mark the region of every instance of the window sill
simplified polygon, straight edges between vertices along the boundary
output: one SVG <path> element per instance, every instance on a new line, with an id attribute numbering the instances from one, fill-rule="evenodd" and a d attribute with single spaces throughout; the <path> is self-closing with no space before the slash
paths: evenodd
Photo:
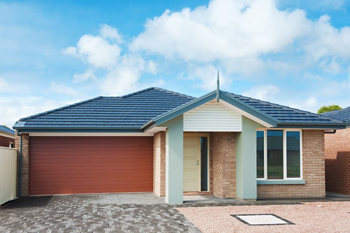
<path id="1" fill-rule="evenodd" d="M 304 184 L 306 183 L 305 180 L 257 180 L 257 184 L 260 185 L 288 185 L 297 184 L 301 185 L 299 184 Z"/>

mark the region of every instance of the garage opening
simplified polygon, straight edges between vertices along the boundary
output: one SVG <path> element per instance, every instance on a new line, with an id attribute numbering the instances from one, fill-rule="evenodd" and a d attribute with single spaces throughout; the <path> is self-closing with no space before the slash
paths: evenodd
<path id="1" fill-rule="evenodd" d="M 129 192 L 153 192 L 153 137 L 30 137 L 29 172 L 29 195 L 58 194 L 89 193 L 106 193 Z"/>

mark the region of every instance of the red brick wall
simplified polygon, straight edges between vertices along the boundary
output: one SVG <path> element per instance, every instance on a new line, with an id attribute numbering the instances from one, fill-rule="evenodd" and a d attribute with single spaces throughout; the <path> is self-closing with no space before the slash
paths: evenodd
<path id="1" fill-rule="evenodd" d="M 0 136 L 0 146 L 5 147 L 9 147 L 9 144 L 10 142 L 15 143 L 15 139 L 13 138 L 6 137 L 2 136 Z"/>
<path id="2" fill-rule="evenodd" d="M 325 175 L 324 142 L 324 130 L 303 130 L 302 134 L 303 152 L 303 178 L 307 184 L 299 185 L 259 185 L 257 190 L 258 194 L 258 198 L 290 198 L 313 197 L 325 197 Z"/>
<path id="3" fill-rule="evenodd" d="M 327 192 L 337 193 L 342 194 L 350 195 L 350 128 L 342 130 L 337 130 L 335 134 L 325 134 L 325 152 L 326 174 L 326 188 Z"/>

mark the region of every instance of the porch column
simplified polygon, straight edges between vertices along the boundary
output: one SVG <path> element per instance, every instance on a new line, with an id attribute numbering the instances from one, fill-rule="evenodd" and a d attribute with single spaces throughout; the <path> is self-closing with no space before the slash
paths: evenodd
<path id="1" fill-rule="evenodd" d="M 263 128 L 265 127 L 243 116 L 242 117 L 242 132 L 237 135 L 236 148 L 236 194 L 238 198 L 243 199 L 250 199 L 257 200 L 257 175 L 256 168 L 257 170 L 256 147 L 256 134 L 257 128 Z"/>
<path id="2" fill-rule="evenodd" d="M 183 115 L 177 117 L 165 123 L 166 128 L 167 126 L 166 137 L 166 195 L 165 199 L 167 203 L 172 204 L 183 204 Z"/>

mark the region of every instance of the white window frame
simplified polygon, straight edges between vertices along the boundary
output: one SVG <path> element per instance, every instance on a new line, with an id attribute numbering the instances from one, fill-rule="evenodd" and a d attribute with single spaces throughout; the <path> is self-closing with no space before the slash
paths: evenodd
<path id="1" fill-rule="evenodd" d="M 302 130 L 300 129 L 257 129 L 257 131 L 264 131 L 264 178 L 257 178 L 257 180 L 272 181 L 293 180 L 303 180 L 303 153 L 302 134 Z M 283 131 L 283 179 L 267 179 L 267 131 L 271 131 L 274 130 Z M 287 175 L 287 132 L 292 132 L 290 131 L 295 131 L 300 132 L 300 178 L 288 178 Z"/>

